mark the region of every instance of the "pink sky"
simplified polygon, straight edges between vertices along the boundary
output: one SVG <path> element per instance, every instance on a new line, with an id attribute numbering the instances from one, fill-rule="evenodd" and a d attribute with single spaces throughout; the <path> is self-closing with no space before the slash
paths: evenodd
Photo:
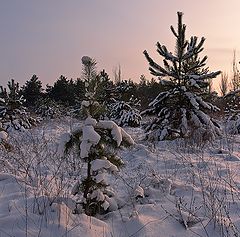
<path id="1" fill-rule="evenodd" d="M 1 54 L 0 61 L 0 67 L 1 75 L 0 84 L 5 84 L 10 78 L 14 78 L 22 84 L 34 74 L 38 75 L 42 82 L 51 84 L 62 74 L 70 78 L 76 78 L 80 76 L 81 70 L 81 56 L 87 55 L 94 57 L 99 62 L 98 66 L 99 70 L 105 68 L 112 77 L 112 71 L 117 65 L 121 65 L 124 78 L 130 78 L 137 81 L 141 74 L 145 74 L 147 78 L 151 78 L 148 69 L 148 65 L 142 53 L 145 48 L 160 64 L 163 60 L 157 55 L 155 45 L 157 41 L 167 46 L 170 50 L 174 51 L 174 39 L 169 29 L 170 25 L 176 26 L 177 19 L 176 11 L 184 11 L 184 22 L 187 26 L 187 37 L 193 35 L 206 37 L 204 54 L 209 56 L 208 65 L 212 70 L 230 71 L 233 54 L 233 50 L 237 49 L 237 57 L 240 43 L 240 31 L 237 26 L 240 21 L 240 0 L 227 1 L 223 0 L 205 0 L 199 1 L 181 0 L 153 0 L 149 1 L 139 0 L 91 0 L 87 1 L 81 0 L 44 0 L 38 1 L 22 0 L 1 1 L 0 2 L 0 50 Z"/>

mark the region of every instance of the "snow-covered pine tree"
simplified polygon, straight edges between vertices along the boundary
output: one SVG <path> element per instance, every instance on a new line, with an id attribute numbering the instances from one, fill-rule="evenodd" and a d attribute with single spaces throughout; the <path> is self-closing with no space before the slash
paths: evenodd
<path id="1" fill-rule="evenodd" d="M 38 100 L 35 104 L 36 110 L 35 108 L 35 113 L 39 116 L 44 119 L 52 119 L 57 118 L 62 116 L 63 114 L 64 109 L 62 105 L 59 104 L 55 101 L 48 97 L 44 98 L 42 98 Z"/>
<path id="2" fill-rule="evenodd" d="M 170 52 L 163 44 L 157 43 L 157 52 L 164 58 L 162 67 L 154 61 L 145 50 L 144 54 L 150 66 L 149 69 L 152 75 L 159 77 L 160 81 L 166 89 L 158 95 L 149 105 L 147 109 L 141 114 L 150 115 L 155 115 L 156 117 L 146 129 L 148 133 L 147 136 L 150 139 L 164 140 L 165 139 L 173 139 L 177 137 L 188 137 L 192 138 L 197 136 L 202 140 L 208 140 L 220 134 L 220 127 L 217 122 L 206 113 L 206 111 L 216 111 L 219 109 L 210 103 L 204 101 L 201 96 L 203 92 L 205 92 L 208 85 L 208 80 L 214 78 L 221 73 L 220 71 L 214 72 L 209 72 L 207 68 L 203 68 L 206 64 L 207 56 L 200 58 L 199 53 L 203 51 L 203 45 L 206 39 L 202 37 L 199 42 L 196 36 L 191 37 L 189 42 L 185 37 L 186 25 L 182 23 L 183 12 L 178 12 L 178 28 L 176 32 L 172 25 L 171 30 L 176 39 L 176 46 L 175 53 Z"/>
<path id="3" fill-rule="evenodd" d="M 108 188 L 107 174 L 112 173 L 119 172 L 119 167 L 124 163 L 117 155 L 116 149 L 121 145 L 131 145 L 135 143 L 130 136 L 121 128 L 116 125 L 113 121 L 99 120 L 100 111 L 102 111 L 101 106 L 95 99 L 97 84 L 96 61 L 87 56 L 82 57 L 83 68 L 83 75 L 85 82 L 85 86 L 86 90 L 85 95 L 85 99 L 82 103 L 82 108 L 86 118 L 83 127 L 76 128 L 75 131 L 69 134 L 64 134 L 62 138 L 63 143 L 59 143 L 65 145 L 66 152 L 70 151 L 70 148 L 80 148 L 79 155 L 86 165 L 86 174 L 81 181 L 76 183 L 72 190 L 72 195 L 79 195 L 84 210 L 86 214 L 91 216 L 118 209 L 117 203 L 114 198 L 114 192 Z"/>
<path id="4" fill-rule="evenodd" d="M 140 122 L 142 118 L 140 114 L 139 108 L 141 105 L 139 100 L 133 96 L 132 95 L 128 102 L 126 102 L 122 100 L 118 100 L 113 98 L 112 101 L 109 106 L 110 116 L 111 120 L 115 121 L 119 126 L 125 126 L 136 127 L 140 126 Z"/>
<path id="5" fill-rule="evenodd" d="M 19 83 L 16 83 L 12 78 L 12 80 L 8 82 L 8 91 L 6 88 L 0 87 L 0 122 L 2 123 L 2 127 L 7 130 L 12 129 L 19 130 L 23 128 L 25 129 L 29 129 L 30 128 L 38 122 L 35 118 L 31 117 L 24 106 L 23 105 L 24 101 L 23 96 L 20 95 L 19 87 Z"/>

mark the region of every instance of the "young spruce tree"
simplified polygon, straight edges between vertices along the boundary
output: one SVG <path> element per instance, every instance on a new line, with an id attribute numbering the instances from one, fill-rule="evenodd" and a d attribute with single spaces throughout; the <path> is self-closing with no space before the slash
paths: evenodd
<path id="1" fill-rule="evenodd" d="M 121 145 L 132 145 L 134 142 L 130 136 L 121 128 L 116 125 L 113 121 L 99 120 L 103 111 L 101 105 L 95 98 L 99 80 L 97 79 L 96 66 L 96 62 L 91 58 L 87 56 L 82 57 L 83 69 L 83 76 L 85 83 L 85 100 L 82 101 L 82 109 L 86 118 L 82 127 L 80 127 L 70 134 L 63 134 L 63 141 L 67 152 L 70 148 L 79 147 L 79 158 L 85 163 L 86 173 L 81 180 L 73 187 L 72 192 L 73 195 L 78 195 L 80 199 L 85 213 L 92 216 L 97 214 L 101 214 L 109 211 L 116 210 L 117 206 L 114 196 L 114 192 L 108 188 L 109 184 L 108 183 L 107 174 L 118 172 L 120 166 L 124 164 L 120 157 L 117 156 L 116 149 Z"/>
<path id="2" fill-rule="evenodd" d="M 205 111 L 215 111 L 219 109 L 208 102 L 203 101 L 201 96 L 206 90 L 210 79 L 215 78 L 221 71 L 209 72 L 207 68 L 203 68 L 206 64 L 207 56 L 200 58 L 199 53 L 203 51 L 203 45 L 206 39 L 202 37 L 199 42 L 196 36 L 191 37 L 188 42 L 185 37 L 186 25 L 182 23 L 183 12 L 178 12 L 178 28 L 176 32 L 172 25 L 171 30 L 176 39 L 176 47 L 174 53 L 168 51 L 167 47 L 157 42 L 157 52 L 164 58 L 162 67 L 154 61 L 145 50 L 144 54 L 150 66 L 149 69 L 152 75 L 159 77 L 160 81 L 164 87 L 164 90 L 151 102 L 146 110 L 142 114 L 157 116 L 147 128 L 147 138 L 161 140 L 169 139 L 173 139 L 177 137 L 187 137 L 201 139 L 201 141 L 211 139 L 220 134 L 220 128 L 217 122 L 208 115 Z"/>

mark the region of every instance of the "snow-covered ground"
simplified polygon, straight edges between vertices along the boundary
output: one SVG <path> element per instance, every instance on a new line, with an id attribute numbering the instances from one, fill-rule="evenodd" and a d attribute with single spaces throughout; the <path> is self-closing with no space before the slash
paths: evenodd
<path id="1" fill-rule="evenodd" d="M 119 209 L 100 216 L 90 217 L 82 213 L 76 213 L 76 207 L 77 197 L 71 194 L 72 189 L 78 180 L 84 173 L 84 168 L 80 158 L 74 153 L 65 158 L 59 156 L 57 145 L 59 141 L 60 135 L 74 128 L 76 123 L 67 118 L 46 122 L 30 131 L 20 132 L 12 132 L 9 139 L 13 147 L 11 152 L 1 151 L 0 182 L 0 236 L 14 236 L 18 237 L 27 236 L 57 236 L 112 237 L 177 237 L 204 236 L 208 237 L 221 236 L 240 236 L 240 198 L 239 194 L 240 188 L 240 147 L 240 136 L 226 136 L 222 139 L 202 147 L 194 147 L 190 143 L 181 141 L 164 141 L 152 144 L 143 140 L 144 134 L 141 128 L 126 128 L 127 132 L 134 138 L 136 144 L 129 148 L 122 148 L 119 153 L 123 160 L 125 165 L 115 177 L 109 175 L 109 183 L 116 193 L 116 199 Z"/>

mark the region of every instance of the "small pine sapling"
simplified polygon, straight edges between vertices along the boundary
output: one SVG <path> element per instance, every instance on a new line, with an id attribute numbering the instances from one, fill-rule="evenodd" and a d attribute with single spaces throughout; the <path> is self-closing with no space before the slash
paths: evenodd
<path id="1" fill-rule="evenodd" d="M 118 172 L 120 167 L 123 163 L 122 159 L 117 154 L 117 148 L 121 145 L 131 145 L 135 143 L 130 136 L 125 131 L 112 121 L 100 120 L 99 119 L 103 107 L 95 100 L 95 95 L 97 87 L 96 72 L 96 62 L 90 57 L 85 56 L 82 58 L 83 68 L 83 75 L 85 82 L 85 99 L 82 103 L 82 111 L 85 115 L 84 125 L 75 129 L 71 134 L 64 134 L 63 137 L 66 152 L 75 147 L 79 149 L 79 158 L 85 163 L 86 173 L 81 181 L 74 186 L 71 193 L 80 197 L 83 209 L 86 214 L 92 216 L 105 213 L 109 211 L 116 210 L 117 204 L 114 198 L 114 192 L 109 190 L 108 176 L 109 174 Z"/>

